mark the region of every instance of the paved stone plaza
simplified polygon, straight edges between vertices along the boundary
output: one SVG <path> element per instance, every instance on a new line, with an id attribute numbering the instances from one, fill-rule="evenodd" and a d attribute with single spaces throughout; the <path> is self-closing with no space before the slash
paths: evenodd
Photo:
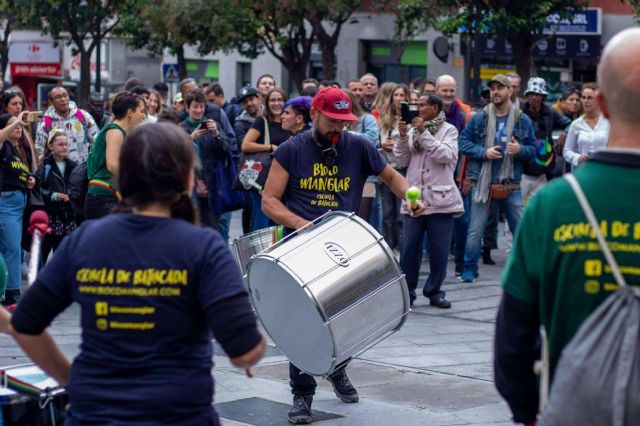
<path id="1" fill-rule="evenodd" d="M 460 284 L 453 275 L 453 262 L 443 288 L 453 305 L 451 309 L 441 310 L 428 306 L 428 300 L 419 295 L 406 323 L 402 329 L 359 356 L 348 368 L 349 376 L 360 395 L 360 403 L 347 405 L 336 398 L 328 381 L 319 378 L 319 388 L 313 403 L 315 424 L 324 425 L 490 425 L 511 423 L 509 410 L 495 390 L 492 377 L 492 346 L 496 309 L 500 299 L 499 275 L 505 262 L 505 250 L 495 250 L 492 255 L 497 262 L 496 266 L 481 265 L 479 280 L 473 284 Z M 285 425 L 291 398 L 288 382 L 288 364 L 285 357 L 271 344 L 263 360 L 254 369 L 255 378 L 246 378 L 244 371 L 234 368 L 217 346 L 216 350 L 214 376 L 216 381 L 215 403 L 225 425 Z M 72 358 L 78 351 L 79 335 L 79 308 L 74 305 L 56 320 L 50 331 L 65 353 Z M 0 366 L 30 362 L 8 336 L 0 336 Z M 239 235 L 238 215 L 234 215 L 231 236 Z M 421 270 L 421 286 L 429 268 L 425 262 Z"/>

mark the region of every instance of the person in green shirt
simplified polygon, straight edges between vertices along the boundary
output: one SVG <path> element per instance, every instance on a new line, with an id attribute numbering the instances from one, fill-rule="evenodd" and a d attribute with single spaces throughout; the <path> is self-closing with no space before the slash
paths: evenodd
<path id="1" fill-rule="evenodd" d="M 114 97 L 111 107 L 114 120 L 102 129 L 95 141 L 87 162 L 87 176 L 89 180 L 89 185 L 85 205 L 85 214 L 87 219 L 96 219 L 109 214 L 113 207 L 118 204 L 121 198 L 118 192 L 115 179 L 118 170 L 120 151 L 122 145 L 128 132 L 140 124 L 146 119 L 145 104 L 142 96 L 129 92 L 120 92 Z"/>
<path id="2" fill-rule="evenodd" d="M 550 183 L 531 199 L 520 224 L 511 255 L 502 276 L 504 293 L 497 316 L 495 342 L 495 376 L 496 386 L 511 408 L 514 422 L 536 424 L 539 398 L 533 364 L 540 354 L 539 343 L 539 327 L 543 325 L 547 334 L 551 380 L 563 349 L 572 339 L 581 325 L 600 304 L 618 288 L 593 232 L 568 182 L 562 178 Z M 599 223 L 603 234 L 629 285 L 640 285 L 640 205 L 637 197 L 640 180 L 640 105 L 637 101 L 640 88 L 640 27 L 619 32 L 605 47 L 599 66 L 599 81 L 601 89 L 596 96 L 603 115 L 610 120 L 611 127 L 608 148 L 592 155 L 574 175 L 583 189 Z"/>

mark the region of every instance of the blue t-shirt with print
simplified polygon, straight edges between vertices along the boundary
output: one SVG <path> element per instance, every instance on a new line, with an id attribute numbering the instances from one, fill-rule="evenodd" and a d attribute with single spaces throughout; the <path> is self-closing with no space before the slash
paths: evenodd
<path id="1" fill-rule="evenodd" d="M 101 220 L 87 222 L 64 240 L 50 261 L 43 267 L 32 289 L 47 295 L 56 309 L 49 321 L 73 302 L 79 303 L 82 335 L 79 355 L 74 359 L 68 387 L 72 416 L 79 424 L 117 424 L 171 424 L 190 425 L 219 424 L 212 406 L 214 385 L 212 375 L 212 325 L 208 321 L 217 302 L 246 293 L 239 269 L 222 237 L 215 231 L 195 226 L 178 219 L 149 217 L 123 213 L 111 215 Z M 26 304 L 23 309 L 38 309 Z"/>
<path id="2" fill-rule="evenodd" d="M 508 115 L 496 117 L 496 126 L 495 147 L 501 147 L 501 151 L 503 158 L 506 154 L 507 136 L 506 137 L 507 129 L 507 123 Z M 502 164 L 502 158 L 497 160 L 493 160 L 492 165 L 492 184 L 501 183 L 499 178 L 500 172 L 500 168 Z"/>
<path id="3" fill-rule="evenodd" d="M 368 176 L 380 174 L 386 166 L 386 162 L 372 144 L 364 138 L 347 132 L 342 132 L 341 141 L 336 145 L 337 155 L 334 162 L 323 160 L 321 148 L 314 142 L 311 130 L 294 137 L 281 145 L 274 153 L 274 157 L 289 174 L 289 180 L 284 196 L 284 201 L 288 209 L 297 215 L 307 220 L 312 220 L 329 211 L 339 211 L 358 212 L 361 201 L 363 188 Z"/>

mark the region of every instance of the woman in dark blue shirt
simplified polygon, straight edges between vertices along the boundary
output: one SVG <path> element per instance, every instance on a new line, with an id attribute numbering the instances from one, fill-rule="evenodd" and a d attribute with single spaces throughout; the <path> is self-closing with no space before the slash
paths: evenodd
<path id="1" fill-rule="evenodd" d="M 18 305 L 8 327 L 6 311 L 0 314 L 0 329 L 10 332 L 29 356 L 48 374 L 67 387 L 70 399 L 69 424 L 184 425 L 216 425 L 220 422 L 213 409 L 212 336 L 218 341 L 236 366 L 247 369 L 262 357 L 266 341 L 258 331 L 239 270 L 222 238 L 216 231 L 195 226 L 196 216 L 190 196 L 194 181 L 194 151 L 187 135 L 172 123 L 142 125 L 128 136 L 121 150 L 118 179 L 126 211 L 85 223 L 62 242 L 58 250 Z M 81 306 L 82 341 L 80 353 L 71 366 L 44 329 L 73 301 Z"/>

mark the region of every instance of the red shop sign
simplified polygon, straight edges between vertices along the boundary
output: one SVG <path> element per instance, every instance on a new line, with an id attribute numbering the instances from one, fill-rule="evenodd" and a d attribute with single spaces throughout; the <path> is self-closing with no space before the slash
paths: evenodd
<path id="1" fill-rule="evenodd" d="M 40 64 L 18 63 L 11 63 L 11 76 L 44 77 L 44 76 L 51 77 L 61 77 L 61 65 L 57 63 L 53 64 Z"/>

